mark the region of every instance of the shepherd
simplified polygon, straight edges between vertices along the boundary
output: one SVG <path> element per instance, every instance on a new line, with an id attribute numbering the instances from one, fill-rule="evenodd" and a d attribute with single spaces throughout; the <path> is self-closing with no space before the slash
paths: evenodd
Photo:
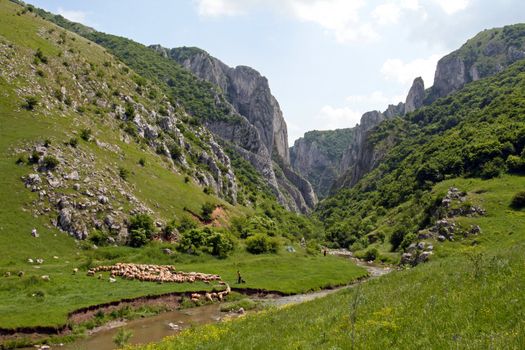
<path id="1" fill-rule="evenodd" d="M 243 280 L 239 270 L 237 270 L 237 284 L 246 283 L 245 280 Z"/>

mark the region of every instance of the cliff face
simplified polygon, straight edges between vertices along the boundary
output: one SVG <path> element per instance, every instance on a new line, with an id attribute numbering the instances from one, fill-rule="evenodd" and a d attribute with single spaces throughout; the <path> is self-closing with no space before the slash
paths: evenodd
<path id="1" fill-rule="evenodd" d="M 424 101 L 425 95 L 425 91 L 423 79 L 419 77 L 415 79 L 406 99 L 405 106 L 405 113 L 409 113 L 414 111 L 422 106 Z"/>
<path id="2" fill-rule="evenodd" d="M 353 128 L 328 131 L 312 131 L 307 133 L 301 138 L 295 141 L 294 146 L 290 148 L 291 165 L 296 171 L 304 176 L 312 185 L 316 193 L 319 197 L 323 197 L 327 196 L 332 185 L 337 178 L 341 175 L 340 170 L 340 161 L 347 146 L 353 139 L 354 132 Z"/>
<path id="3" fill-rule="evenodd" d="M 467 83 L 481 79 L 497 73 L 518 60 L 525 58 L 525 23 L 484 31 L 469 40 L 459 49 L 442 58 L 437 65 L 433 86 L 425 91 L 423 79 L 416 78 L 407 96 L 405 103 L 400 103 L 396 106 L 390 105 L 384 113 L 370 112 L 364 114 L 359 125 L 355 129 L 355 135 L 345 152 L 341 160 L 341 175 L 334 183 L 332 191 L 336 191 L 343 187 L 352 187 L 365 175 L 379 164 L 387 149 L 379 149 L 370 142 L 368 138 L 370 131 L 385 119 L 410 113 L 425 105 L 429 104 L 438 98 L 446 96 L 464 87 Z M 382 143 L 382 147 L 388 147 L 393 141 L 387 139 Z"/>
<path id="4" fill-rule="evenodd" d="M 217 86 L 235 111 L 235 117 L 227 120 L 205 120 L 206 126 L 215 134 L 237 146 L 237 151 L 257 169 L 265 178 L 281 204 L 294 211 L 306 212 L 316 204 L 317 198 L 309 182 L 293 171 L 290 166 L 290 156 L 288 144 L 287 126 L 277 100 L 271 93 L 267 79 L 254 69 L 244 66 L 230 67 L 202 50 L 194 48 L 185 48 L 167 49 L 157 45 L 151 47 L 163 55 L 176 61 L 198 77 Z"/>
<path id="5" fill-rule="evenodd" d="M 518 60 L 525 58 L 525 24 L 518 24 L 489 30 L 485 30 L 469 40 L 459 49 L 442 58 L 438 63 L 437 68 L 435 73 L 434 84 L 430 91 L 428 103 L 438 98 L 446 96 L 462 88 L 465 84 L 490 76 L 499 72 Z"/>

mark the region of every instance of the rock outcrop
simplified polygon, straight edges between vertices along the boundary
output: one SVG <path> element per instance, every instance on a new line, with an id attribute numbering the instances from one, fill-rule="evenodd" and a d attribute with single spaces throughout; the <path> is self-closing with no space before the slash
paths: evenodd
<path id="1" fill-rule="evenodd" d="M 467 83 L 481 79 L 497 73 L 501 71 L 518 60 L 525 58 L 525 24 L 517 24 L 489 30 L 485 30 L 466 42 L 462 47 L 439 60 L 435 74 L 434 84 L 430 91 L 428 103 L 438 98 L 446 96 L 460 89 Z"/>
<path id="2" fill-rule="evenodd" d="M 294 146 L 290 148 L 290 154 L 291 164 L 294 170 L 306 177 L 311 184 L 318 197 L 323 197 L 327 196 L 332 185 L 337 178 L 341 175 L 340 170 L 340 161 L 347 145 L 351 142 L 354 134 L 354 128 L 329 131 L 312 131 L 307 133 L 301 138 L 295 141 Z"/>
<path id="3" fill-rule="evenodd" d="M 425 91 L 423 79 L 419 77 L 414 80 L 414 81 L 412 86 L 409 91 L 405 104 L 405 113 L 410 113 L 421 107 L 423 104 L 425 96 Z"/>
<path id="4" fill-rule="evenodd" d="M 244 158 L 250 162 L 263 177 L 276 196 L 279 202 L 291 210 L 305 212 L 312 208 L 316 204 L 317 200 L 315 193 L 307 180 L 292 170 L 290 163 L 290 155 L 288 145 L 287 127 L 282 112 L 276 99 L 271 93 L 267 79 L 254 69 L 244 66 L 230 67 L 202 50 L 195 48 L 181 48 L 169 49 L 155 45 L 150 47 L 165 56 L 174 60 L 190 71 L 199 78 L 217 86 L 231 105 L 234 114 L 230 118 L 219 120 L 204 120 L 206 127 L 217 136 L 234 144 L 236 151 Z M 282 172 L 283 177 L 275 175 Z"/>

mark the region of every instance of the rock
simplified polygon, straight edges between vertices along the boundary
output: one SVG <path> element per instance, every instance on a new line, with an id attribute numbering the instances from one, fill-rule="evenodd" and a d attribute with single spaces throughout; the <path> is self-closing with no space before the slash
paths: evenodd
<path id="1" fill-rule="evenodd" d="M 426 250 L 431 251 L 433 251 L 433 245 L 428 245 L 426 248 Z"/>
<path id="2" fill-rule="evenodd" d="M 237 313 L 242 315 L 246 313 L 244 308 L 242 307 L 240 307 L 237 311 Z"/>
<path id="3" fill-rule="evenodd" d="M 26 179 L 25 181 L 26 187 L 41 184 L 41 181 L 42 183 L 40 176 L 37 174 L 29 174 Z"/>
<path id="4" fill-rule="evenodd" d="M 27 261 L 28 263 L 33 264 L 34 262 L 34 260 L 30 258 L 28 258 Z"/>
<path id="5" fill-rule="evenodd" d="M 42 274 L 41 279 L 45 281 L 50 281 L 50 279 L 49 275 L 43 275 Z"/>
<path id="6" fill-rule="evenodd" d="M 66 176 L 66 180 L 67 179 L 75 181 L 79 181 L 80 179 L 80 177 L 78 171 L 75 170 L 70 173 L 70 174 Z"/>
<path id="7" fill-rule="evenodd" d="M 419 242 L 417 245 L 417 249 L 422 250 L 425 248 L 425 243 L 423 242 Z"/>
<path id="8" fill-rule="evenodd" d="M 169 324 L 168 322 L 168 327 L 173 330 L 179 330 L 180 328 L 181 327 L 177 324 L 170 322 Z"/>
<path id="9" fill-rule="evenodd" d="M 107 204 L 108 204 L 109 200 L 107 196 L 102 195 L 101 194 L 98 198 L 99 203 L 104 205 Z"/>
<path id="10" fill-rule="evenodd" d="M 37 258 L 36 261 L 37 264 L 43 264 L 44 260 L 45 259 L 39 258 Z"/>
<path id="11" fill-rule="evenodd" d="M 31 232 L 32 237 L 38 238 L 39 236 L 38 232 L 37 232 L 36 228 L 33 228 Z"/>
<path id="12" fill-rule="evenodd" d="M 425 89 L 423 80 L 420 76 L 414 80 L 414 81 L 406 99 L 405 106 L 405 113 L 410 113 L 423 106 L 423 102 L 425 97 Z"/>
<path id="13" fill-rule="evenodd" d="M 416 260 L 416 264 L 424 263 L 424 262 L 428 261 L 429 258 L 432 253 L 433 252 L 425 251 L 423 252 L 417 256 Z"/>
<path id="14" fill-rule="evenodd" d="M 116 281 L 116 279 L 112 277 L 109 277 L 109 282 L 111 283 L 115 283 Z"/>
<path id="15" fill-rule="evenodd" d="M 76 191 L 79 191 L 80 189 L 80 184 L 76 183 L 73 185 L 73 189 Z"/>
<path id="16" fill-rule="evenodd" d="M 438 241 L 443 242 L 446 240 L 446 237 L 442 235 L 439 235 L 438 237 Z"/>
<path id="17" fill-rule="evenodd" d="M 164 254 L 168 255 L 172 255 L 173 253 L 173 251 L 172 250 L 168 248 L 164 248 L 163 251 Z"/>
<path id="18" fill-rule="evenodd" d="M 410 253 L 403 253 L 401 257 L 401 264 L 411 264 L 413 261 L 413 255 Z"/>

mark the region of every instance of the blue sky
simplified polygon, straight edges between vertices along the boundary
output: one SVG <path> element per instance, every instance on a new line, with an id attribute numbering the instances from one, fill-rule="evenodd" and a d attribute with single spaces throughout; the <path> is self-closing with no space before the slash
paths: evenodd
<path id="1" fill-rule="evenodd" d="M 355 126 L 363 112 L 376 109 L 384 110 L 388 104 L 403 101 L 414 78 L 421 75 L 427 87 L 431 85 L 437 60 L 445 54 L 455 49 L 481 30 L 525 21 L 525 2 L 520 0 L 299 0 L 100 0 L 32 0 L 34 5 L 108 33 L 124 36 L 145 44 L 161 44 L 166 47 L 197 46 L 204 49 L 230 66 L 249 65 L 268 78 L 273 93 L 279 101 L 288 125 L 290 144 L 308 130 L 322 130 Z"/>

